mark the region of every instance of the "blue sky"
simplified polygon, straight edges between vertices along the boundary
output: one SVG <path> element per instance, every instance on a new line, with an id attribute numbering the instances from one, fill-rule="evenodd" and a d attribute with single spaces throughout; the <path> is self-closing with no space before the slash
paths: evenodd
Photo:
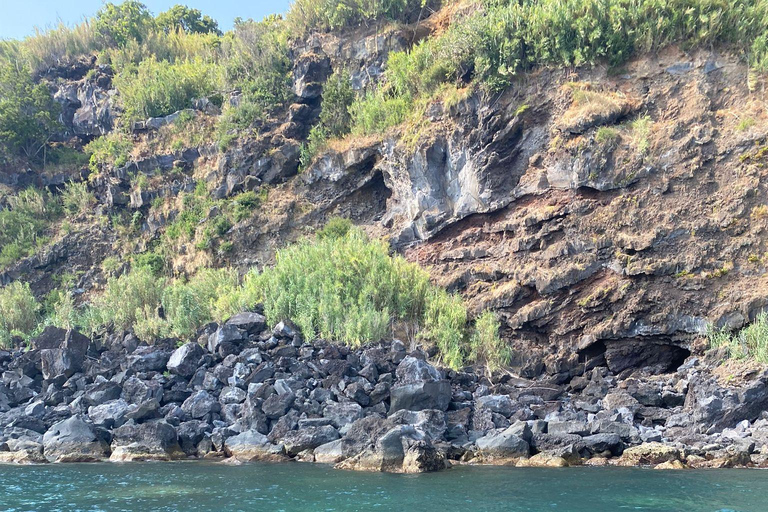
<path id="1" fill-rule="evenodd" d="M 34 27 L 46 28 L 57 23 L 60 19 L 71 25 L 93 15 L 103 4 L 103 0 L 0 0 L 0 39 L 11 38 L 22 38 L 33 33 Z M 160 0 L 142 0 L 155 15 L 173 5 L 179 3 L 198 9 L 216 19 L 223 30 L 232 28 L 232 20 L 236 17 L 260 19 L 269 14 L 286 12 L 290 1 L 286 0 Z M 115 4 L 121 0 L 113 0 Z"/>

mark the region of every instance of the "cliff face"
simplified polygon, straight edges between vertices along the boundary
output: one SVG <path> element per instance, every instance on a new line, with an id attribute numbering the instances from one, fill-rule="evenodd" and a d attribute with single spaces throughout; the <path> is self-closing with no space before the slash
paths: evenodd
<path id="1" fill-rule="evenodd" d="M 317 155 L 309 167 L 299 173 L 299 149 L 320 112 L 323 84 L 335 69 L 348 68 L 355 89 L 377 81 L 389 52 L 405 49 L 441 24 L 439 19 L 417 24 L 389 30 L 315 36 L 293 48 L 293 100 L 251 136 L 222 151 L 213 144 L 188 145 L 169 152 L 153 150 L 152 142 L 177 118 L 156 118 L 132 127 L 136 148 L 128 162 L 91 181 L 102 213 L 141 212 L 141 236 L 133 241 L 106 225 L 79 226 L 30 258 L 23 259 L 0 274 L 0 283 L 26 279 L 40 295 L 55 286 L 52 277 L 65 271 L 79 276 L 76 285 L 88 295 L 106 281 L 99 263 L 119 247 L 137 251 L 148 245 L 183 209 L 178 198 L 203 181 L 218 199 L 269 187 L 269 197 L 253 216 L 234 225 L 225 236 L 234 246 L 228 254 L 204 255 L 190 245 L 175 247 L 174 271 L 188 273 L 201 264 L 246 266 L 268 264 L 277 248 L 297 239 L 335 214 L 348 217 L 374 235 L 388 237 L 394 249 L 429 268 L 435 281 L 462 294 L 477 312 L 488 307 L 501 315 L 503 336 L 514 348 L 513 368 L 528 378 L 549 374 L 564 382 L 590 368 L 605 365 L 614 373 L 642 367 L 660 373 L 675 370 L 693 350 L 709 324 L 740 328 L 768 305 L 766 174 L 766 135 L 761 86 L 750 79 L 746 64 L 723 50 L 685 52 L 674 48 L 635 59 L 618 71 L 601 68 L 560 70 L 540 69 L 521 78 L 503 94 L 494 95 L 468 90 L 457 97 L 435 99 L 426 106 L 423 123 L 392 130 L 380 138 L 346 138 Z M 88 137 L 111 130 L 115 111 L 108 68 L 86 76 L 85 69 L 61 80 L 55 95 L 64 107 L 65 135 Z M 55 189 L 67 178 L 6 169 L 2 181 L 15 189 L 33 183 Z M 191 113 L 200 127 L 220 115 L 216 107 L 202 100 Z M 149 207 L 159 197 L 171 205 L 159 213 Z M 150 185 L 136 186 L 136 175 L 148 176 Z"/>

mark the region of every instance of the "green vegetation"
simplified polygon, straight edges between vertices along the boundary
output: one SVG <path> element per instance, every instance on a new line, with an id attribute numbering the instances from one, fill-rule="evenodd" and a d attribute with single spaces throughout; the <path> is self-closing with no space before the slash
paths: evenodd
<path id="1" fill-rule="evenodd" d="M 511 357 L 511 351 L 509 347 L 501 338 L 499 334 L 500 323 L 495 313 L 491 311 L 485 311 L 476 319 L 475 328 L 470 341 L 470 359 L 477 361 L 485 361 L 487 370 L 491 373 L 508 365 Z"/>
<path id="2" fill-rule="evenodd" d="M 753 68 L 761 72 L 768 71 L 768 35 L 763 21 L 768 17 L 768 3 L 763 0 L 745 0 L 733 3 L 705 0 L 575 0 L 566 2 L 559 0 L 481 0 L 485 7 L 456 21 L 440 35 L 424 40 L 413 47 L 410 52 L 390 54 L 384 84 L 354 104 L 351 110 L 356 113 L 353 131 L 360 133 L 377 133 L 401 122 L 417 98 L 431 96 L 445 83 L 460 83 L 472 79 L 484 89 L 493 92 L 505 89 L 518 74 L 538 65 L 576 66 L 605 61 L 612 65 L 619 65 L 636 53 L 654 50 L 679 42 L 689 47 L 712 44 L 718 42 L 731 44 L 744 50 Z"/>
<path id="3" fill-rule="evenodd" d="M 210 96 L 221 88 L 222 70 L 218 65 L 205 62 L 199 59 L 172 63 L 158 61 L 152 56 L 141 61 L 135 71 L 128 69 L 115 76 L 114 83 L 120 92 L 125 110 L 123 120 L 127 123 L 137 120 L 168 115 L 182 109 L 191 107 L 193 99 Z"/>
<path id="4" fill-rule="evenodd" d="M 23 155 L 30 159 L 40 159 L 54 129 L 58 124 L 57 119 L 59 108 L 44 83 L 35 84 L 27 68 L 19 68 L 11 64 L 0 65 L 0 146 L 12 153 Z"/>
<path id="5" fill-rule="evenodd" d="M 34 189 L 26 189 L 17 194 L 8 198 L 9 208 L 0 209 L 0 268 L 16 262 L 20 259 L 29 255 L 40 245 L 48 241 L 44 234 L 57 212 L 55 205 L 46 194 Z"/>
<path id="6" fill-rule="evenodd" d="M 708 337 L 710 348 L 718 348 L 725 347 L 729 357 L 736 359 L 752 359 L 761 363 L 768 363 L 768 313 L 760 312 L 752 323 L 737 332 L 732 333 L 725 328 L 721 329 L 711 328 Z"/>
<path id="7" fill-rule="evenodd" d="M 323 86 L 322 105 L 319 121 L 310 131 L 307 142 L 302 145 L 300 166 L 303 170 L 310 165 L 315 155 L 319 153 L 326 146 L 328 138 L 336 138 L 349 134 L 351 126 L 351 119 L 350 108 L 355 98 L 355 93 L 350 82 L 350 78 L 346 70 L 332 74 Z"/>
<path id="8" fill-rule="evenodd" d="M 402 21 L 423 11 L 425 18 L 429 8 L 435 7 L 437 2 L 426 0 L 351 0 L 337 1 L 295 0 L 288 15 L 288 20 L 293 33 L 297 35 L 304 35 L 313 30 L 325 31 L 330 30 L 337 30 L 369 23 L 377 20 L 384 19 L 392 21 Z"/>
<path id="9" fill-rule="evenodd" d="M 27 283 L 14 282 L 0 289 L 0 347 L 9 347 L 13 336 L 17 336 L 23 339 L 33 332 L 38 323 L 40 306 L 32 293 Z"/>
<path id="10" fill-rule="evenodd" d="M 123 132 L 118 130 L 114 130 L 108 134 L 97 138 L 91 141 L 85 148 L 86 153 L 90 154 L 89 167 L 94 173 L 98 173 L 103 167 L 110 166 L 121 167 L 127 163 L 129 154 L 133 146 L 131 138 Z"/>
<path id="11" fill-rule="evenodd" d="M 83 182 L 74 182 L 70 181 L 65 187 L 61 193 L 61 200 L 65 212 L 71 215 L 77 215 L 89 213 L 91 207 L 95 202 L 94 196 L 88 189 L 87 183 Z"/>
<path id="12" fill-rule="evenodd" d="M 213 33 L 220 34 L 217 22 L 209 16 L 202 14 L 200 10 L 177 4 L 172 7 L 168 10 L 159 14 L 155 21 L 158 28 L 166 32 L 174 32 L 180 30 L 190 33 Z"/>

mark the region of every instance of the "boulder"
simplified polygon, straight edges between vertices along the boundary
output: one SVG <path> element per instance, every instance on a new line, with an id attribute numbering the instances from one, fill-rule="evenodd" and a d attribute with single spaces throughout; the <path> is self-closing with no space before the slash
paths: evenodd
<path id="1" fill-rule="evenodd" d="M 98 405 L 89 407 L 88 412 L 89 419 L 96 425 L 103 428 L 110 429 L 123 425 L 127 420 L 127 414 L 130 408 L 129 404 L 122 398 Z"/>
<path id="2" fill-rule="evenodd" d="M 286 453 L 291 456 L 295 456 L 302 451 L 315 448 L 322 445 L 336 440 L 340 437 L 338 431 L 331 425 L 314 426 L 288 432 L 281 440 L 285 447 Z"/>
<path id="3" fill-rule="evenodd" d="M 185 400 L 181 406 L 182 410 L 194 419 L 202 419 L 211 414 L 220 412 L 221 405 L 206 391 L 200 390 Z"/>
<path id="4" fill-rule="evenodd" d="M 625 449 L 621 457 L 618 462 L 619 465 L 629 466 L 646 465 L 656 465 L 667 462 L 680 460 L 680 449 L 657 442 L 645 443 Z"/>
<path id="5" fill-rule="evenodd" d="M 293 393 L 280 394 L 274 394 L 267 398 L 262 405 L 262 410 L 267 417 L 272 419 L 276 419 L 286 414 L 296 399 Z"/>
<path id="6" fill-rule="evenodd" d="M 140 424 L 128 423 L 114 430 L 113 431 L 111 461 L 159 460 L 171 460 L 183 458 L 184 454 L 179 445 L 176 431 L 170 424 L 163 420 L 156 420 Z"/>
<path id="7" fill-rule="evenodd" d="M 265 328 L 266 324 L 266 318 L 260 314 L 252 312 L 241 312 L 231 317 L 227 320 L 226 325 L 231 325 L 250 334 L 257 334 Z"/>
<path id="8" fill-rule="evenodd" d="M 483 437 L 477 439 L 476 444 L 479 456 L 484 460 L 509 461 L 528 457 L 530 452 L 530 446 L 523 438 L 514 433 L 514 427 L 510 427 L 503 431 L 495 431 Z"/>
<path id="9" fill-rule="evenodd" d="M 82 369 L 83 355 L 79 355 L 70 349 L 56 348 L 58 349 L 44 349 L 40 351 L 43 378 L 49 381 L 57 380 L 65 380 L 81 370 Z"/>
<path id="10" fill-rule="evenodd" d="M 336 464 L 344 459 L 342 448 L 342 443 L 341 438 L 327 443 L 326 443 L 315 448 L 313 453 L 314 457 L 314 462 L 319 463 L 332 464 Z"/>
<path id="11" fill-rule="evenodd" d="M 54 424 L 43 436 L 44 456 L 49 462 L 89 462 L 101 460 L 109 456 L 109 446 L 95 431 L 93 424 L 86 422 L 81 416 L 73 416 L 69 418 Z"/>
<path id="12" fill-rule="evenodd" d="M 323 417 L 329 419 L 336 428 L 344 430 L 346 426 L 363 417 L 363 409 L 357 402 L 329 402 L 323 409 Z"/>
<path id="13" fill-rule="evenodd" d="M 187 378 L 191 377 L 196 371 L 201 358 L 205 352 L 198 343 L 191 342 L 183 345 L 174 351 L 171 355 L 167 364 L 167 368 L 171 373 Z"/>
<path id="14" fill-rule="evenodd" d="M 266 436 L 254 430 L 249 430 L 240 434 L 227 438 L 224 445 L 224 450 L 227 455 L 241 461 L 279 461 L 285 459 L 284 451 L 282 446 L 272 444 Z"/>
<path id="15" fill-rule="evenodd" d="M 515 402 L 507 395 L 487 395 L 477 399 L 477 407 L 484 407 L 507 418 L 509 418 L 517 408 Z"/>
<path id="16" fill-rule="evenodd" d="M 169 353 L 152 346 L 139 346 L 127 359 L 127 368 L 135 372 L 149 372 L 154 371 L 161 372 L 165 370 L 170 357 Z"/>

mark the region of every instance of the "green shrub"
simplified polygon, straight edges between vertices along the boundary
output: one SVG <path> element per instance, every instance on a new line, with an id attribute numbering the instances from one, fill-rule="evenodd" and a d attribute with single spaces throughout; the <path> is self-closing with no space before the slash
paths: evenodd
<path id="1" fill-rule="evenodd" d="M 95 197 L 88 189 L 87 183 L 83 182 L 76 182 L 70 181 L 64 188 L 61 193 L 61 199 L 64 210 L 71 215 L 75 215 L 88 213 L 95 202 Z"/>
<path id="2" fill-rule="evenodd" d="M 413 101 L 409 95 L 397 96 L 390 96 L 386 90 L 381 90 L 367 94 L 352 105 L 350 109 L 353 121 L 353 133 L 360 135 L 366 135 L 380 133 L 391 127 L 399 125 L 405 120 L 413 105 Z"/>
<path id="3" fill-rule="evenodd" d="M 27 68 L 12 64 L 0 66 L 0 145 L 10 152 L 32 158 L 37 159 L 42 157 L 42 153 L 54 131 L 59 126 L 57 118 L 60 109 L 45 84 L 34 82 Z"/>
<path id="4" fill-rule="evenodd" d="M 322 31 L 342 29 L 372 22 L 383 18 L 394 21 L 403 21 L 422 11 L 427 12 L 427 8 L 436 8 L 437 2 L 422 0 L 347 0 L 343 1 L 331 0 L 296 0 L 291 6 L 288 16 L 289 23 L 294 34 L 300 36 L 314 30 Z"/>
<path id="5" fill-rule="evenodd" d="M 16 281 L 0 289 L 0 346 L 8 347 L 13 335 L 25 338 L 32 333 L 37 325 L 39 318 L 40 305 L 32 293 L 28 283 L 23 283 Z"/>
<path id="6" fill-rule="evenodd" d="M 89 164 L 90 169 L 95 173 L 99 173 L 103 168 L 110 166 L 121 167 L 127 163 L 133 144 L 128 135 L 123 132 L 118 130 L 114 130 L 108 134 L 97 138 L 88 143 L 84 149 L 86 153 L 90 154 Z"/>
<path id="7" fill-rule="evenodd" d="M 116 278 L 108 278 L 104 293 L 93 301 L 93 312 L 98 325 L 112 325 L 117 329 L 128 329 L 134 326 L 139 319 L 146 319 L 147 311 L 157 307 L 160 303 L 163 291 L 167 285 L 166 280 L 155 275 L 150 268 L 145 266 L 137 268 L 130 272 Z"/>
<path id="8" fill-rule="evenodd" d="M 233 215 L 236 222 L 239 222 L 250 216 L 253 211 L 261 204 L 261 200 L 255 191 L 246 191 L 236 196 L 233 200 L 234 210 Z"/>
<path id="9" fill-rule="evenodd" d="M 199 59 L 200 58 L 172 63 L 158 61 L 153 55 L 142 61 L 135 70 L 127 69 L 114 77 L 114 83 L 121 95 L 121 100 L 125 109 L 124 120 L 128 122 L 153 117 L 164 116 L 185 108 L 191 108 L 193 99 L 209 96 L 221 89 L 222 70 L 219 65 Z"/>
<path id="10" fill-rule="evenodd" d="M 56 215 L 55 208 L 47 195 L 35 189 L 29 188 L 9 197 L 9 208 L 0 209 L 0 268 L 15 263 L 20 259 L 31 254 L 38 245 L 47 240 L 43 235 Z"/>
<path id="11" fill-rule="evenodd" d="M 352 223 L 349 219 L 340 217 L 331 217 L 322 229 L 318 230 L 317 235 L 316 234 L 318 240 L 332 239 L 331 240 L 342 238 L 348 235 L 350 231 L 353 227 Z"/>
<path id="12" fill-rule="evenodd" d="M 729 357 L 737 359 L 749 358 L 761 363 L 768 363 L 768 312 L 760 312 L 752 323 L 735 333 L 731 333 L 726 328 L 718 329 L 710 328 L 708 335 L 709 344 L 711 348 L 726 347 Z"/>
<path id="13" fill-rule="evenodd" d="M 349 74 L 345 70 L 331 75 L 324 85 L 323 90 L 321 111 L 319 121 L 320 123 L 331 137 L 338 137 L 349 133 L 351 120 L 349 109 L 355 97 L 355 93 L 351 84 Z"/>
<path id="14" fill-rule="evenodd" d="M 209 16 L 202 14 L 200 10 L 177 4 L 166 11 L 160 13 L 155 19 L 155 23 L 158 28 L 167 32 L 172 32 L 180 30 L 192 33 L 220 33 L 217 22 Z"/>
<path id="15" fill-rule="evenodd" d="M 308 168 L 312 163 L 317 155 L 323 151 L 327 145 L 328 137 L 328 133 L 324 127 L 318 124 L 311 129 L 306 142 L 302 144 L 300 149 L 299 168 L 300 172 L 302 172 Z"/>
<path id="16" fill-rule="evenodd" d="M 97 12 L 93 21 L 94 30 L 113 45 L 122 46 L 131 40 L 141 41 L 144 36 L 154 25 L 154 19 L 145 5 L 135 0 L 126 0 L 120 4 L 106 3 Z"/>
<path id="17" fill-rule="evenodd" d="M 473 361 L 480 363 L 484 363 L 487 369 L 490 373 L 508 365 L 511 353 L 509 348 L 505 342 L 499 337 L 499 331 L 500 323 L 496 314 L 491 311 L 486 310 L 476 319 L 473 333 L 470 342 L 470 353 L 469 358 Z"/>
<path id="18" fill-rule="evenodd" d="M 166 266 L 165 258 L 161 255 L 153 251 L 150 251 L 133 255 L 133 268 L 147 268 L 154 276 L 161 276 Z"/>

